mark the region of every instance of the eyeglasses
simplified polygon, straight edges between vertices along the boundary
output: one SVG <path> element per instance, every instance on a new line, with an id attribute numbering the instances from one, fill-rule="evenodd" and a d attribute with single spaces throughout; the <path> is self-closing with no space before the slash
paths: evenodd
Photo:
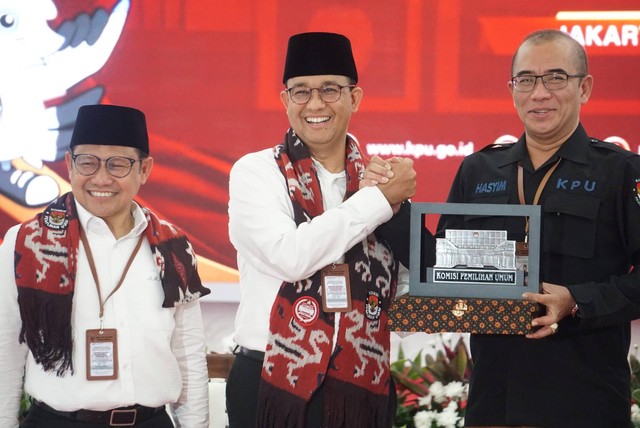
<path id="1" fill-rule="evenodd" d="M 298 86 L 286 89 L 292 101 L 297 104 L 306 104 L 311 98 L 313 90 L 317 90 L 321 100 L 326 103 L 332 103 L 337 101 L 340 99 L 343 88 L 355 88 L 356 85 L 348 85 L 329 84 L 316 88 L 310 88 L 303 86 Z"/>
<path id="2" fill-rule="evenodd" d="M 144 159 L 136 159 L 120 156 L 115 156 L 103 159 L 91 154 L 72 154 L 72 159 L 78 173 L 84 176 L 90 176 L 95 174 L 99 169 L 102 162 L 106 164 L 107 169 L 111 175 L 117 178 L 125 178 L 131 171 L 134 163 Z"/>
<path id="3" fill-rule="evenodd" d="M 520 92 L 528 92 L 534 89 L 538 78 L 540 78 L 545 88 L 549 90 L 558 90 L 566 87 L 570 78 L 582 78 L 586 75 L 571 75 L 561 72 L 552 73 L 541 75 L 534 75 L 526 74 L 512 77 L 511 79 L 514 89 Z"/>

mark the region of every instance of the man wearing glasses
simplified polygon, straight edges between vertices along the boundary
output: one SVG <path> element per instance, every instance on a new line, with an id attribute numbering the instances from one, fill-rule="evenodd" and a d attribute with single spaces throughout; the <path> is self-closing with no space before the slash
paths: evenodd
<path id="1" fill-rule="evenodd" d="M 410 159 L 393 163 L 394 178 L 389 184 L 359 189 L 359 178 L 366 165 L 357 142 L 347 131 L 351 116 L 358 110 L 363 96 L 349 40 L 342 35 L 331 33 L 302 33 L 289 38 L 281 97 L 291 125 L 281 145 L 244 156 L 233 166 L 230 177 L 229 237 L 237 250 L 241 295 L 234 338 L 238 345 L 227 385 L 227 404 L 231 428 L 390 427 L 395 413 L 395 394 L 389 371 L 389 332 L 387 326 L 387 311 L 398 286 L 398 263 L 386 244 L 376 238 L 373 230 L 390 219 L 401 203 L 415 193 L 415 173 Z"/>
<path id="2" fill-rule="evenodd" d="M 54 428 L 128 426 L 161 428 L 174 426 L 164 407 L 168 403 L 175 420 L 182 426 L 208 428 L 208 379 L 203 328 L 198 298 L 210 292 L 201 284 L 192 247 L 185 234 L 133 200 L 152 170 L 145 116 L 140 110 L 107 104 L 80 107 L 66 159 L 72 192 L 63 195 L 34 218 L 9 230 L 0 248 L 0 327 L 0 426 L 17 428 L 19 403 L 23 388 L 33 401 L 21 428 Z"/>
<path id="3" fill-rule="evenodd" d="M 474 364 L 464 426 L 475 427 L 611 428 L 630 426 L 630 374 L 627 360 L 630 343 L 630 321 L 640 317 L 640 157 L 615 145 L 589 137 L 580 123 L 580 108 L 590 97 L 594 79 L 589 73 L 585 49 L 567 34 L 556 30 L 541 30 L 526 37 L 514 55 L 508 86 L 525 132 L 515 144 L 493 145 L 465 158 L 458 171 L 447 200 L 454 203 L 538 204 L 542 211 L 541 262 L 540 267 L 541 293 L 527 292 L 524 297 L 542 304 L 545 313 L 531 321 L 535 331 L 525 337 L 493 335 L 472 335 L 470 341 Z M 446 218 L 438 229 L 506 229 L 510 238 L 523 243 L 526 237 L 525 219 L 485 217 L 465 220 Z M 384 164 L 375 160 L 365 177 L 376 179 L 385 173 Z M 498 190 L 486 192 L 483 183 L 505 182 Z"/>
<path id="4" fill-rule="evenodd" d="M 589 137 L 580 122 L 580 109 L 590 98 L 594 79 L 589 73 L 586 53 L 583 47 L 567 34 L 556 30 L 542 30 L 527 36 L 514 55 L 509 86 L 517 112 L 526 130 L 516 144 L 484 149 L 463 161 L 449 195 L 449 202 L 538 204 L 542 206 L 541 293 L 525 293 L 524 297 L 542 304 L 546 312 L 533 320 L 534 332 L 526 337 L 472 335 L 471 344 L 474 362 L 466 420 L 466 426 L 530 426 L 550 428 L 630 427 L 630 379 L 628 361 L 631 320 L 640 316 L 640 236 L 640 157 L 615 145 Z M 496 179 L 507 179 L 507 190 L 488 195 L 476 193 L 474 185 Z M 524 218 L 519 224 L 507 228 L 517 241 L 524 237 Z"/>

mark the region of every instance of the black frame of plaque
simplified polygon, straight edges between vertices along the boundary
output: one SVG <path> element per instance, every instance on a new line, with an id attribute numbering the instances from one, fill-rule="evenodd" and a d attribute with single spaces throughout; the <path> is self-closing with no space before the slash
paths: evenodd
<path id="1" fill-rule="evenodd" d="M 411 206 L 410 229 L 410 283 L 409 296 L 482 298 L 523 300 L 522 294 L 527 291 L 539 292 L 540 241 L 541 231 L 541 207 L 537 205 L 491 204 L 455 203 L 420 203 L 412 202 Z M 479 215 L 503 217 L 512 216 L 529 218 L 529 228 L 528 243 L 529 249 L 528 272 L 528 284 L 538 284 L 537 288 L 525 285 L 499 285 L 482 283 L 448 284 L 425 282 L 421 281 L 421 272 L 427 268 L 422 265 L 421 250 L 422 230 L 425 226 L 425 218 L 426 214 L 465 215 Z"/>

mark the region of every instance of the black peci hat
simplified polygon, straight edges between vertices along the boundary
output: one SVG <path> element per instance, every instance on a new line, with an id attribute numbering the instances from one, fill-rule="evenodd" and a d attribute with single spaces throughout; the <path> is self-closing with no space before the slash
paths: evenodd
<path id="1" fill-rule="evenodd" d="M 310 32 L 295 35 L 290 37 L 286 56 L 283 79 L 284 84 L 292 77 L 318 75 L 339 75 L 346 76 L 357 82 L 358 76 L 350 42 L 348 38 L 341 34 L 321 32 Z"/>
<path id="2" fill-rule="evenodd" d="M 113 145 L 137 148 L 149 155 L 149 143 L 145 116 L 143 112 L 134 108 L 112 105 L 86 105 L 79 108 L 69 148 L 84 144 L 99 145 Z"/>

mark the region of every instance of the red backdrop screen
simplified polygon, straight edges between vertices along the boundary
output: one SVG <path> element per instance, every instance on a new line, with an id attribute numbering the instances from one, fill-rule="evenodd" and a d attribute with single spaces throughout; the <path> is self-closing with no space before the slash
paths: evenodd
<path id="1" fill-rule="evenodd" d="M 269 0 L 132 0 L 127 10 L 125 0 L 39 0 L 43 11 L 55 6 L 55 12 L 40 18 L 52 33 L 62 34 L 73 22 L 78 29 L 89 19 L 95 32 L 111 16 L 115 5 L 123 2 L 125 20 L 115 42 L 103 64 L 60 92 L 41 96 L 46 114 L 76 111 L 75 101 L 91 94 L 99 102 L 134 106 L 146 112 L 155 166 L 149 181 L 142 189 L 139 200 L 188 232 L 201 259 L 203 275 L 207 281 L 235 282 L 235 252 L 227 237 L 228 173 L 233 162 L 246 153 L 279 144 L 289 124 L 279 97 L 286 44 L 289 36 L 302 31 L 332 31 L 345 33 L 352 41 L 364 96 L 360 111 L 353 116 L 350 128 L 368 154 L 413 156 L 419 179 L 416 201 L 444 201 L 461 158 L 499 139 L 517 137 L 523 132 L 507 88 L 512 54 L 525 34 L 540 28 L 558 28 L 569 32 L 586 46 L 594 79 L 593 95 L 582 111 L 582 121 L 591 136 L 617 142 L 633 152 L 639 153 L 640 93 L 640 9 L 630 1 L 611 0 L 607 2 L 578 0 L 527 2 L 440 0 L 401 0 L 390 2 L 355 0 L 329 0 L 324 2 Z M 55 179 L 61 194 L 68 190 L 66 165 L 59 159 L 42 159 L 42 165 L 29 160 L 29 151 L 7 154 L 2 161 L 15 177 L 25 171 Z M 15 69 L 1 74 L 0 145 L 9 147 L 16 144 L 8 129 L 14 114 L 11 94 L 29 91 L 25 72 Z M 0 206 L 0 227 L 4 230 L 40 210 L 18 199 L 12 195 L 12 177 L 0 175 Z M 87 32 L 64 48 L 76 54 L 68 69 L 76 72 L 88 59 L 101 36 Z M 27 51 L 13 48 L 11 35 L 0 33 L 0 52 L 4 53 L 3 64 Z M 18 0 L 0 0 L 0 6 L 14 7 L 18 22 L 0 18 L 0 23 L 26 22 L 34 7 L 21 12 Z M 62 145 L 71 128 L 59 121 L 55 140 Z M 12 82 L 20 76 L 22 88 Z"/>

